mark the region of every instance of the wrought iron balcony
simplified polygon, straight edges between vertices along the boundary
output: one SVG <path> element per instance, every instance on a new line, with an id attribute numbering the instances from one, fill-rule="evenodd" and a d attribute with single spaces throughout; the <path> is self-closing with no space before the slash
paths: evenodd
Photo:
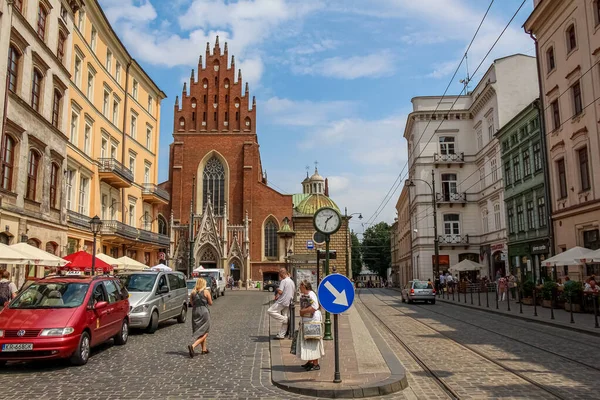
<path id="1" fill-rule="evenodd" d="M 441 245 L 454 245 L 469 244 L 469 236 L 467 235 L 459 235 L 461 234 L 455 235 L 452 234 L 448 235 L 439 235 L 438 238 L 438 243 Z"/>
<path id="2" fill-rule="evenodd" d="M 155 184 L 151 183 L 144 183 L 142 191 L 142 200 L 152 204 L 168 204 L 170 197 L 169 193 L 165 190 L 160 188 Z"/>
<path id="3" fill-rule="evenodd" d="M 99 158 L 99 178 L 114 187 L 119 188 L 126 188 L 131 186 L 134 179 L 133 173 L 120 162 L 113 158 Z"/>
<path id="4" fill-rule="evenodd" d="M 150 230 L 139 229 L 138 232 L 139 232 L 138 239 L 140 241 L 148 243 L 156 244 L 164 247 L 168 247 L 170 243 L 170 240 L 169 236 L 149 231 Z"/>
<path id="5" fill-rule="evenodd" d="M 86 230 L 90 230 L 90 217 L 76 212 L 71 210 L 68 210 L 67 219 L 69 225 L 74 225 L 80 228 L 85 228 Z"/>
<path id="6" fill-rule="evenodd" d="M 460 163 L 460 164 L 464 163 L 464 154 L 465 153 L 461 152 L 460 153 L 456 153 L 442 154 L 434 153 L 434 162 L 437 163 L 446 163 L 450 164 L 455 163 Z"/>
<path id="7" fill-rule="evenodd" d="M 118 236 L 124 238 L 136 240 L 138 236 L 138 230 L 134 227 L 125 224 L 119 221 L 113 220 L 103 220 L 101 231 L 101 235 L 114 236 Z"/>
<path id="8" fill-rule="evenodd" d="M 443 192 L 441 193 L 437 192 L 436 195 L 436 200 L 438 204 L 445 204 L 447 203 L 451 205 L 454 204 L 466 204 L 466 193 Z"/>

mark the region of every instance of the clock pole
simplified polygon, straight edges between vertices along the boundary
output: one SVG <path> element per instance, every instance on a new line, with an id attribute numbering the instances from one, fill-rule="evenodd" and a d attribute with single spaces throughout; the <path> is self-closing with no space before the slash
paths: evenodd
<path id="1" fill-rule="evenodd" d="M 333 340 L 331 332 L 331 322 L 330 313 L 326 310 L 325 316 L 325 320 L 324 327 L 325 327 L 323 340 Z M 326 249 L 325 266 L 324 268 L 325 276 L 329 276 L 329 267 L 330 255 L 329 251 L 330 245 L 330 235 L 326 233 L 325 237 Z"/>

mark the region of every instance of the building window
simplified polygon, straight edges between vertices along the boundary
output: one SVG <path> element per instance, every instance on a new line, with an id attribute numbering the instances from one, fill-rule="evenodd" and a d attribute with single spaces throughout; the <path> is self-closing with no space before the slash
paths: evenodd
<path id="1" fill-rule="evenodd" d="M 80 177 L 79 192 L 79 197 L 78 212 L 83 215 L 87 215 L 88 206 L 87 201 L 87 196 L 89 183 L 89 179 L 84 177 Z"/>
<path id="2" fill-rule="evenodd" d="M 541 154 L 541 146 L 539 142 L 533 145 L 533 150 L 534 168 L 535 172 L 536 172 L 542 169 Z"/>
<path id="3" fill-rule="evenodd" d="M 482 129 L 480 125 L 477 129 L 477 145 L 478 150 L 482 149 L 483 148 L 483 144 Z"/>
<path id="4" fill-rule="evenodd" d="M 457 174 L 442 174 L 441 178 L 442 182 L 442 193 L 443 201 L 449 202 L 457 192 Z"/>
<path id="5" fill-rule="evenodd" d="M 167 235 L 168 233 L 167 227 L 167 223 L 165 219 L 162 215 L 159 215 L 157 220 L 158 224 L 158 233 L 163 235 Z"/>
<path id="6" fill-rule="evenodd" d="M 546 210 L 545 201 L 544 197 L 541 197 L 537 199 L 538 211 L 538 224 L 540 228 L 546 226 L 547 224 L 547 217 Z"/>
<path id="7" fill-rule="evenodd" d="M 86 122 L 85 124 L 84 133 L 84 143 L 83 150 L 85 154 L 90 155 L 91 140 L 92 132 L 91 134 L 92 129 L 90 125 Z"/>
<path id="8" fill-rule="evenodd" d="M 150 174 L 151 166 L 147 164 L 146 163 L 144 170 L 144 183 L 150 183 Z"/>
<path id="9" fill-rule="evenodd" d="M 600 248 L 600 232 L 597 228 L 592 230 L 584 231 L 583 234 L 583 244 L 585 248 L 588 248 L 592 250 L 596 250 Z"/>
<path id="10" fill-rule="evenodd" d="M 535 229 L 534 210 L 534 206 L 533 201 L 528 201 L 526 205 L 527 213 L 527 222 L 528 226 L 526 227 L 530 230 Z"/>
<path id="11" fill-rule="evenodd" d="M 76 112 L 72 112 L 71 124 L 70 129 L 70 142 L 74 144 L 75 145 L 77 145 L 77 134 L 78 128 L 79 116 Z"/>
<path id="12" fill-rule="evenodd" d="M 498 180 L 497 164 L 497 160 L 495 156 L 491 159 L 491 167 L 492 173 L 491 171 L 492 177 L 492 181 L 495 182 Z"/>
<path id="13" fill-rule="evenodd" d="M 95 27 L 93 26 L 92 25 L 91 34 L 90 46 L 93 52 L 97 51 L 96 50 L 97 38 L 97 31 Z"/>
<path id="14" fill-rule="evenodd" d="M 108 201 L 108 197 L 106 194 L 102 194 L 101 199 L 101 218 L 102 220 L 106 220 L 107 214 Z"/>
<path id="15" fill-rule="evenodd" d="M 93 95 L 94 83 L 95 75 L 92 71 L 88 72 L 87 94 L 88 99 L 93 103 Z"/>
<path id="16" fill-rule="evenodd" d="M 493 115 L 490 115 L 487 120 L 488 132 L 488 137 L 489 141 L 492 141 L 494 133 L 495 128 L 494 127 L 494 120 Z"/>
<path id="17" fill-rule="evenodd" d="M 562 160 L 557 161 L 557 166 L 559 185 L 559 199 L 563 199 L 567 197 L 568 196 L 566 178 L 566 174 L 565 163 L 564 159 L 560 159 Z"/>
<path id="18" fill-rule="evenodd" d="M 581 191 L 588 191 L 591 187 L 589 172 L 589 163 L 588 158 L 587 147 L 578 150 L 579 166 L 580 177 Z"/>
<path id="19" fill-rule="evenodd" d="M 521 232 L 525 230 L 524 225 L 525 224 L 524 217 L 523 207 L 522 205 L 518 205 L 516 206 L 517 218 L 517 228 L 519 232 Z"/>
<path id="20" fill-rule="evenodd" d="M 600 25 L 600 1 L 596 0 L 593 3 L 593 9 L 595 22 L 595 26 L 596 26 Z"/>
<path id="21" fill-rule="evenodd" d="M 58 196 L 57 197 L 58 189 L 58 180 L 59 166 L 55 163 L 51 163 L 50 186 L 50 207 L 56 209 L 59 207 L 57 202 Z"/>
<path id="22" fill-rule="evenodd" d="M 107 157 L 108 145 L 108 141 L 107 139 L 103 137 L 101 141 L 101 158 L 105 158 Z"/>
<path id="23" fill-rule="evenodd" d="M 566 32 L 567 48 L 567 53 L 569 53 L 573 51 L 577 46 L 577 41 L 576 37 L 575 28 L 573 24 L 568 27 L 568 28 Z"/>
<path id="24" fill-rule="evenodd" d="M 43 41 L 44 41 L 46 28 L 47 14 L 48 14 L 45 8 L 40 4 L 38 7 L 37 29 L 37 34 L 39 38 Z"/>
<path id="25" fill-rule="evenodd" d="M 130 154 L 129 157 L 129 168 L 131 172 L 134 176 L 135 178 L 135 165 L 136 157 L 132 154 Z"/>
<path id="26" fill-rule="evenodd" d="M 31 96 L 31 105 L 36 111 L 40 112 L 40 101 L 42 81 L 42 74 L 36 69 L 34 69 L 33 75 Z"/>
<path id="27" fill-rule="evenodd" d="M 203 172 L 203 210 L 210 199 L 216 215 L 222 215 L 224 210 L 225 194 L 225 170 L 223 165 L 217 157 L 213 157 L 207 162 Z"/>
<path id="28" fill-rule="evenodd" d="M 77 55 L 75 56 L 74 71 L 74 81 L 76 85 L 80 88 L 81 88 L 82 67 L 82 62 L 81 58 Z"/>
<path id="29" fill-rule="evenodd" d="M 117 125 L 118 121 L 119 113 L 119 101 L 115 99 L 113 101 L 113 108 L 112 121 L 114 125 Z"/>
<path id="30" fill-rule="evenodd" d="M 501 217 L 500 204 L 494 204 L 494 212 L 495 228 L 496 230 L 500 230 L 501 228 Z"/>
<path id="31" fill-rule="evenodd" d="M 38 174 L 39 159 L 40 157 L 38 153 L 30 149 L 28 159 L 28 166 L 27 187 L 26 198 L 30 200 L 36 200 L 36 189 Z"/>
<path id="32" fill-rule="evenodd" d="M 148 104 L 147 108 L 149 113 L 152 113 L 153 111 L 153 100 L 151 96 L 149 94 L 148 99 Z"/>
<path id="33" fill-rule="evenodd" d="M 512 207 L 507 210 L 508 220 L 509 233 L 512 234 L 516 233 L 515 232 L 514 215 L 514 211 Z"/>
<path id="34" fill-rule="evenodd" d="M 482 214 L 483 231 L 484 233 L 488 233 L 489 231 L 489 214 L 487 209 L 483 209 Z"/>
<path id="35" fill-rule="evenodd" d="M 440 154 L 445 155 L 455 154 L 455 138 L 453 137 L 441 137 L 439 138 L 440 148 Z"/>
<path id="36" fill-rule="evenodd" d="M 117 216 L 117 204 L 118 204 L 116 199 L 112 198 L 111 200 L 110 213 L 110 217 L 112 221 L 116 220 Z"/>
<path id="37" fill-rule="evenodd" d="M 137 117 L 133 114 L 132 113 L 131 119 L 130 136 L 135 139 L 137 134 Z"/>
<path id="38" fill-rule="evenodd" d="M 66 205 L 68 210 L 72 210 L 73 212 L 73 199 L 74 191 L 73 193 L 74 188 L 73 188 L 75 172 L 72 170 L 68 169 L 66 173 L 65 179 L 66 183 Z"/>
<path id="39" fill-rule="evenodd" d="M 504 167 L 504 177 L 506 185 L 510 185 L 512 182 L 511 172 L 511 168 L 509 162 L 509 160 L 506 160 Z"/>
<path id="40" fill-rule="evenodd" d="M 14 161 L 15 143 L 11 136 L 5 133 L 3 140 L 2 152 L 1 179 L 1 188 L 7 191 L 11 191 L 12 187 L 12 175 L 13 173 Z"/>
<path id="41" fill-rule="evenodd" d="M 524 176 L 529 176 L 531 173 L 531 163 L 530 158 L 529 149 L 526 149 L 523 153 L 523 157 L 524 173 L 523 171 Z"/>
<path id="42" fill-rule="evenodd" d="M 217 119 L 217 112 L 212 113 L 215 115 L 213 115 L 213 119 L 216 123 Z"/>
<path id="43" fill-rule="evenodd" d="M 109 50 L 107 50 L 106 63 L 106 68 L 109 74 L 111 74 L 112 70 L 112 52 Z"/>
<path id="44" fill-rule="evenodd" d="M 60 91 L 56 89 L 54 91 L 53 103 L 52 116 L 52 125 L 56 127 L 57 128 L 59 128 L 60 111 L 61 107 L 60 108 L 61 103 L 62 95 Z"/>
<path id="45" fill-rule="evenodd" d="M 479 180 L 481 185 L 481 189 L 484 189 L 486 186 L 485 171 L 485 167 L 483 164 L 479 169 L 480 180 Z"/>
<path id="46" fill-rule="evenodd" d="M 146 147 L 147 149 L 151 149 L 152 133 L 152 129 L 151 127 L 147 127 L 146 138 Z"/>
<path id="47" fill-rule="evenodd" d="M 459 214 L 445 214 L 443 218 L 444 222 L 444 233 L 447 235 L 460 235 L 460 218 Z"/>
<path id="48" fill-rule="evenodd" d="M 579 82 L 576 82 L 571 88 L 573 100 L 574 116 L 581 114 L 583 110 L 583 105 L 582 98 L 581 87 Z"/>
<path id="49" fill-rule="evenodd" d="M 138 95 L 138 87 L 139 85 L 137 81 L 135 80 L 133 80 L 133 83 L 132 94 L 135 100 L 136 99 L 137 101 Z"/>
<path id="50" fill-rule="evenodd" d="M 17 90 L 18 73 L 20 58 L 20 54 L 12 44 L 9 48 L 8 65 L 8 80 L 9 88 L 12 92 L 16 92 Z"/>
<path id="51" fill-rule="evenodd" d="M 118 61 L 116 63 L 115 76 L 116 82 L 120 84 L 121 74 L 121 65 Z"/>
<path id="52" fill-rule="evenodd" d="M 555 48 L 551 47 L 547 50 L 546 54 L 547 62 L 547 71 L 548 73 L 554 70 L 556 65 L 555 64 L 555 60 L 554 49 Z"/>
<path id="53" fill-rule="evenodd" d="M 62 64 L 64 61 L 65 50 L 66 40 L 67 38 L 65 34 L 61 31 L 60 30 L 59 35 L 57 49 L 57 57 Z"/>
<path id="54" fill-rule="evenodd" d="M 134 203 L 130 203 L 129 206 L 129 225 L 131 226 L 135 226 L 135 205 Z"/>
<path id="55" fill-rule="evenodd" d="M 77 26 L 79 31 L 83 33 L 85 21 L 85 13 L 84 11 L 80 9 L 79 12 L 78 17 L 78 21 Z"/>
<path id="56" fill-rule="evenodd" d="M 557 130 L 560 128 L 561 124 L 560 112 L 559 108 L 558 99 L 556 99 L 550 104 L 552 115 L 553 126 L 553 130 Z"/>
<path id="57" fill-rule="evenodd" d="M 268 221 L 265 225 L 264 231 L 265 243 L 265 257 L 270 258 L 277 258 L 278 254 L 277 226 L 274 221 Z"/>
<path id="58" fill-rule="evenodd" d="M 105 90 L 104 92 L 103 99 L 103 115 L 107 117 L 108 119 L 109 115 L 109 102 L 110 96 L 109 92 Z"/>

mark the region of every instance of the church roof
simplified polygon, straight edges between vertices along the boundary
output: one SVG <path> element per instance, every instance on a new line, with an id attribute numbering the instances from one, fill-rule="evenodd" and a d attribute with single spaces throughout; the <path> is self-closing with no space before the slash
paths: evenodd
<path id="1" fill-rule="evenodd" d="M 330 207 L 340 212 L 340 210 L 336 203 L 333 200 L 326 196 L 321 194 L 310 194 L 302 196 L 306 196 L 296 207 L 296 203 L 294 200 L 295 210 L 301 214 L 308 215 L 313 215 L 319 209 L 323 207 Z M 298 195 L 294 195 L 294 199 L 295 197 Z"/>
<path id="2" fill-rule="evenodd" d="M 300 203 L 308 197 L 311 195 L 308 193 L 300 193 L 298 194 L 293 194 L 292 198 L 293 202 L 293 207 L 296 208 L 298 207 Z"/>

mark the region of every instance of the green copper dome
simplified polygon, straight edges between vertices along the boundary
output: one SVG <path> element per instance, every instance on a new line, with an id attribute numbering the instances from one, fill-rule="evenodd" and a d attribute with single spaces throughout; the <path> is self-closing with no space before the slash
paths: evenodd
<path id="1" fill-rule="evenodd" d="M 313 215 L 319 209 L 323 207 L 330 207 L 340 212 L 339 208 L 333 200 L 326 196 L 321 194 L 311 194 L 302 200 L 296 207 L 296 211 L 302 214 L 309 215 Z"/>

